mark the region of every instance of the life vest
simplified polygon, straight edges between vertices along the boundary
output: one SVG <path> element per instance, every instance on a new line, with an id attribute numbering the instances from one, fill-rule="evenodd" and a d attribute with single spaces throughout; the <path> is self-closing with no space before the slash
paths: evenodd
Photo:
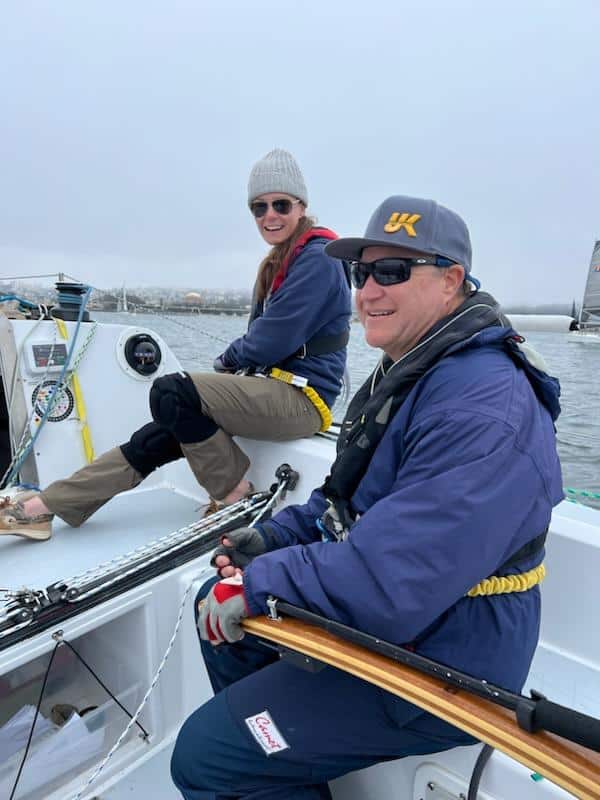
<path id="1" fill-rule="evenodd" d="M 343 349 L 349 341 L 349 328 L 338 334 L 313 337 L 278 365 L 272 365 L 286 370 L 291 359 L 323 355 Z M 277 272 L 272 282 L 268 295 L 269 298 L 280 288 L 286 277 L 291 265 L 305 247 L 311 240 L 318 239 L 334 240 L 340 237 L 328 228 L 313 227 L 299 237 L 293 250 Z M 258 302 L 254 301 L 250 316 L 248 326 L 264 312 L 265 301 Z M 346 262 L 342 261 L 345 276 L 349 286 L 351 285 L 350 280 L 349 268 Z M 256 296 L 256 286 L 253 294 Z"/>
<path id="2" fill-rule="evenodd" d="M 339 541 L 344 540 L 357 517 L 351 505 L 351 499 L 364 475 L 388 425 L 417 382 L 439 361 L 456 350 L 461 344 L 487 327 L 506 327 L 506 337 L 502 344 L 506 352 L 522 368 L 539 374 L 517 347 L 523 339 L 511 329 L 494 298 L 486 292 L 476 292 L 469 297 L 452 314 L 437 322 L 407 354 L 394 365 L 388 356 L 357 392 L 349 406 L 343 421 L 337 443 L 337 456 L 321 489 L 328 503 L 327 509 L 317 523 L 324 540 Z M 543 548 L 547 531 L 544 531 L 513 554 L 498 570 L 503 572 L 520 561 L 537 553 Z M 549 407 L 554 420 L 558 415 L 559 409 Z M 555 380 L 544 374 L 545 380 Z"/>

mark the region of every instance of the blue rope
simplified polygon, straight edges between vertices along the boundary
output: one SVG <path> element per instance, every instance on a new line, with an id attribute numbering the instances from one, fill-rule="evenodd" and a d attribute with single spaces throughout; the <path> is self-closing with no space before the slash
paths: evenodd
<path id="1" fill-rule="evenodd" d="M 58 297 L 59 305 L 65 307 L 80 307 L 83 301 L 83 295 L 79 294 L 61 291 L 57 292 Z"/>
<path id="2" fill-rule="evenodd" d="M 5 484 L 11 486 L 11 481 L 17 474 L 23 462 L 31 451 L 52 409 L 54 402 L 54 398 L 62 384 L 70 363 L 75 346 L 85 308 L 93 287 L 88 286 L 81 303 L 75 329 L 67 355 L 61 372 L 51 392 L 46 405 L 46 408 L 35 433 L 25 449 L 17 461 L 13 466 Z"/>
<path id="3" fill-rule="evenodd" d="M 22 307 L 32 309 L 39 307 L 37 306 L 39 305 L 30 301 L 13 294 L 8 295 L 0 295 L 0 302 L 7 302 L 17 300 Z"/>

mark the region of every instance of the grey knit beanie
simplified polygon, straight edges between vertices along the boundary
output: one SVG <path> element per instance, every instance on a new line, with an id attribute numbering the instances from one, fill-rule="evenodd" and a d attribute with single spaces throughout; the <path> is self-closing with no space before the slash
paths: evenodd
<path id="1" fill-rule="evenodd" d="M 258 196 L 266 193 L 277 192 L 288 194 L 301 200 L 304 204 L 308 206 L 308 192 L 301 171 L 295 159 L 288 151 L 281 149 L 274 149 L 268 153 L 254 165 L 251 171 L 248 183 L 248 202 L 249 206 Z"/>

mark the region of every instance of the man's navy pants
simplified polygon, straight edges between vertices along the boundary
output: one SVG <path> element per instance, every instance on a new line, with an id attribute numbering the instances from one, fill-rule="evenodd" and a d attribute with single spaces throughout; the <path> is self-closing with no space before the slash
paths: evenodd
<path id="1" fill-rule="evenodd" d="M 201 641 L 202 652 L 216 696 L 194 712 L 183 725 L 178 737 L 171 762 L 172 778 L 186 800 L 332 800 L 327 782 L 348 772 L 402 756 L 432 753 L 476 742 L 472 737 L 395 696 L 331 667 L 312 673 L 279 659 L 276 651 L 261 644 L 253 637 L 246 635 L 241 642 L 216 647 Z M 208 593 L 215 579 L 202 586 L 195 604 Z"/>

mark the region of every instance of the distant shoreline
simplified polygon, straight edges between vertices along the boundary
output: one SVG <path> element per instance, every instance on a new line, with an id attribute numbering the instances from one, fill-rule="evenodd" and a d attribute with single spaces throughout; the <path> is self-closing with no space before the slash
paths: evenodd
<path id="1" fill-rule="evenodd" d="M 204 307 L 194 306 L 190 307 L 177 305 L 166 305 L 161 307 L 155 306 L 146 306 L 134 305 L 133 307 L 125 309 L 121 308 L 108 308 L 93 304 L 89 304 L 87 309 L 91 312 L 120 313 L 156 315 L 167 314 L 196 315 L 206 314 L 217 315 L 229 315 L 246 316 L 250 313 L 250 309 L 246 307 Z"/>

